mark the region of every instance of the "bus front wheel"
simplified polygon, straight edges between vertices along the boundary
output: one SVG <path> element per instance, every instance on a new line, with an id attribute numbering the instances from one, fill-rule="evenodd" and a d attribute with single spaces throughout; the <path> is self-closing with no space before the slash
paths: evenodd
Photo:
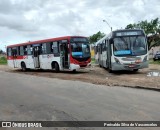
<path id="1" fill-rule="evenodd" d="M 137 69 L 132 70 L 135 72 L 136 72 L 139 70 Z"/>
<path id="2" fill-rule="evenodd" d="M 114 72 L 112 70 L 112 69 L 109 68 L 108 71 L 110 73 Z"/>
<path id="3" fill-rule="evenodd" d="M 27 71 L 26 66 L 24 62 L 23 63 L 22 61 L 21 66 L 22 71 L 26 71 L 26 69 Z"/>

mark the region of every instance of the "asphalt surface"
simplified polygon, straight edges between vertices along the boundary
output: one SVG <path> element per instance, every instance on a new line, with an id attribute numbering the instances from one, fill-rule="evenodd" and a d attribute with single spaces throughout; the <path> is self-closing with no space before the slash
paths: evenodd
<path id="1" fill-rule="evenodd" d="M 160 96 L 159 92 L 154 91 L 137 89 L 120 87 L 109 87 L 101 85 L 96 85 L 82 82 L 78 81 L 74 81 L 62 80 L 50 78 L 39 77 L 28 75 L 19 74 L 0 71 L 0 120 L 19 121 L 160 121 Z M 108 129 L 112 130 L 116 129 L 121 130 L 136 129 L 134 128 L 54 128 L 62 130 L 75 129 Z M 140 130 L 153 129 L 160 129 L 158 128 L 140 128 L 136 128 Z"/>

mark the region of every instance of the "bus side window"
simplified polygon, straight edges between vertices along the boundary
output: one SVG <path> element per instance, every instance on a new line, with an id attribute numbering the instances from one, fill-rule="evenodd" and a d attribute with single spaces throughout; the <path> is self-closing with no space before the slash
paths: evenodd
<path id="1" fill-rule="evenodd" d="M 104 43 L 102 43 L 102 53 L 104 50 Z"/>
<path id="2" fill-rule="evenodd" d="M 106 46 L 105 39 L 102 44 L 103 44 L 103 51 L 106 51 Z"/>
<path id="3" fill-rule="evenodd" d="M 102 54 L 102 44 L 100 44 L 100 54 Z"/>
<path id="4" fill-rule="evenodd" d="M 21 55 L 20 54 L 20 52 L 19 47 L 16 47 L 17 51 L 17 56 Z"/>
<path id="5" fill-rule="evenodd" d="M 105 40 L 105 47 L 107 52 L 107 49 L 108 45 L 107 44 L 107 40 Z"/>
<path id="6" fill-rule="evenodd" d="M 12 48 L 8 48 L 7 51 L 7 55 L 10 56 L 12 55 L 11 52 L 12 54 L 11 49 Z"/>
<path id="7" fill-rule="evenodd" d="M 17 56 L 17 47 L 13 47 L 15 48 L 12 48 L 12 56 Z"/>
<path id="8" fill-rule="evenodd" d="M 63 43 L 64 47 L 65 54 L 69 54 L 69 47 L 68 40 L 62 40 L 61 43 Z"/>
<path id="9" fill-rule="evenodd" d="M 59 53 L 58 52 L 58 42 L 53 42 L 52 47 L 54 55 L 55 54 Z"/>
<path id="10" fill-rule="evenodd" d="M 70 47 L 69 43 L 67 43 L 68 49 L 68 55 L 70 52 Z"/>
<path id="11" fill-rule="evenodd" d="M 108 51 L 108 46 L 109 42 L 107 38 L 106 43 L 106 51 Z"/>
<path id="12" fill-rule="evenodd" d="M 49 42 L 47 43 L 46 44 L 46 52 L 47 54 L 51 54 L 52 50 L 51 52 L 51 43 Z"/>
<path id="13" fill-rule="evenodd" d="M 46 43 L 43 43 L 42 46 L 42 54 L 47 54 L 47 50 Z"/>
<path id="14" fill-rule="evenodd" d="M 27 45 L 27 55 L 31 55 L 32 54 L 31 49 L 31 45 Z"/>
<path id="15" fill-rule="evenodd" d="M 53 48 L 52 45 L 53 47 L 53 42 L 51 42 L 50 45 L 50 52 L 53 53 Z"/>
<path id="16" fill-rule="evenodd" d="M 27 46 L 24 46 L 24 55 L 27 55 Z"/>
<path id="17" fill-rule="evenodd" d="M 96 55 L 97 53 L 97 48 L 96 50 L 97 46 L 94 46 L 94 50 Z"/>
<path id="18" fill-rule="evenodd" d="M 98 46 L 98 52 L 100 55 L 100 43 Z"/>
<path id="19" fill-rule="evenodd" d="M 96 51 L 98 54 L 98 44 L 96 47 Z"/>
<path id="20" fill-rule="evenodd" d="M 22 46 L 20 46 L 20 55 L 23 56 L 24 54 L 24 47 Z"/>

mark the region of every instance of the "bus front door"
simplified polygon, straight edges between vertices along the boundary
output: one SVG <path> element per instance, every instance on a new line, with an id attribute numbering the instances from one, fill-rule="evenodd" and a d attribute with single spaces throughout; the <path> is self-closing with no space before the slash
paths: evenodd
<path id="1" fill-rule="evenodd" d="M 60 57 L 60 65 L 62 69 L 66 68 L 64 69 L 69 69 L 69 57 L 68 53 L 69 53 L 68 45 L 68 41 L 66 40 L 62 40 L 60 44 L 59 42 Z"/>
<path id="2" fill-rule="evenodd" d="M 40 59 L 39 61 L 40 48 L 39 46 L 35 46 L 34 48 L 33 46 L 33 57 L 34 67 L 36 68 L 40 68 Z"/>
<path id="3" fill-rule="evenodd" d="M 107 61 L 106 65 L 107 63 L 107 67 L 110 71 L 112 67 L 111 64 L 111 59 L 112 53 L 112 49 L 111 45 L 113 44 L 109 43 L 107 49 Z M 110 42 L 109 40 L 108 42 Z"/>

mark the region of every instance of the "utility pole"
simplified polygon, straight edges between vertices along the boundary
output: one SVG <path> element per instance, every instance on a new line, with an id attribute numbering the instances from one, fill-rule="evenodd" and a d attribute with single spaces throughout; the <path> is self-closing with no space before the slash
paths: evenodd
<path id="1" fill-rule="evenodd" d="M 107 23 L 107 24 L 111 30 L 112 32 L 112 28 L 106 20 L 103 20 L 103 22 Z"/>

